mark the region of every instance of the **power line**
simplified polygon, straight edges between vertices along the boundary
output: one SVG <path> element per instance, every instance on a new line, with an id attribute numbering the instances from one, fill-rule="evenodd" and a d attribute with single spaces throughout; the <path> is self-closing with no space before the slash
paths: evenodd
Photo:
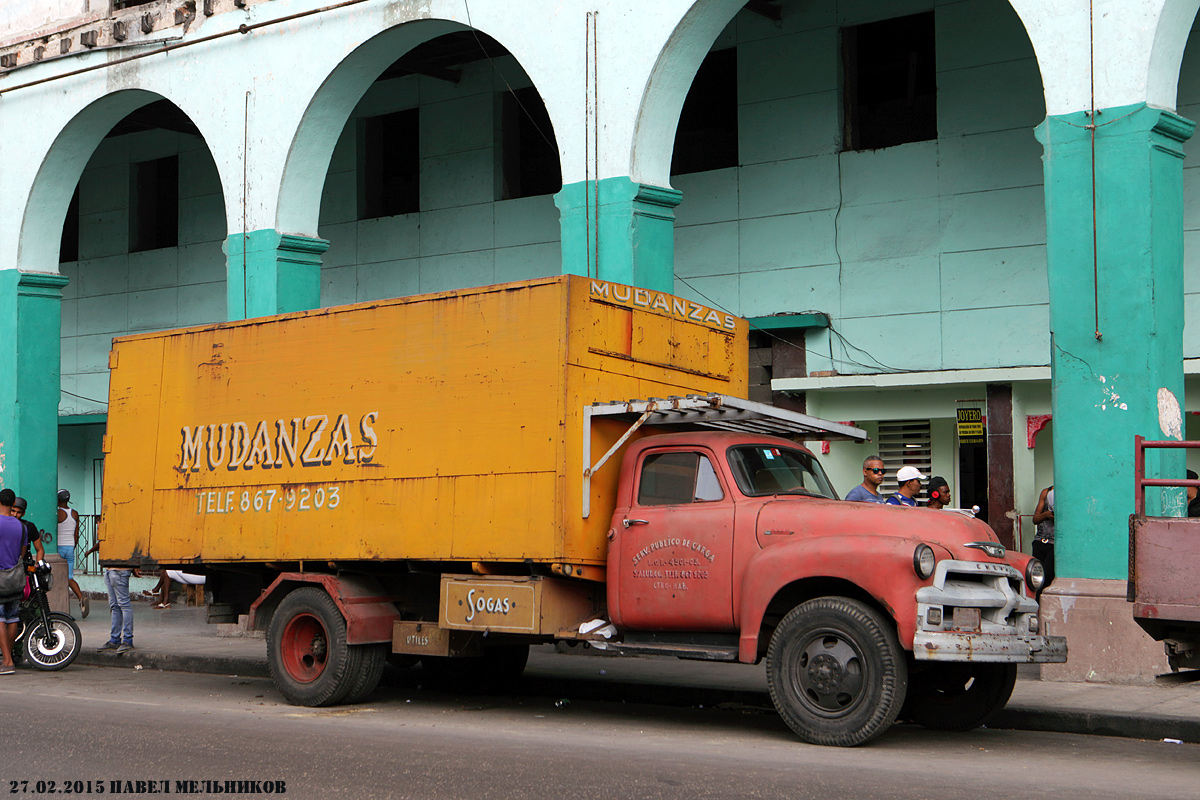
<path id="1" fill-rule="evenodd" d="M 815 313 L 824 316 L 831 334 L 830 361 L 834 363 L 857 366 L 869 370 L 874 371 L 881 368 L 893 372 L 904 372 L 904 370 L 884 364 L 875 357 L 868 351 L 853 344 L 839 331 L 834 326 L 828 314 L 817 311 L 811 311 L 803 313 Z M 850 358 L 849 353 L 845 353 L 846 359 L 839 359 L 832 356 L 832 339 L 835 335 L 842 344 L 844 349 L 852 349 L 863 354 L 875 362 L 875 365 L 867 364 Z M 707 301 L 710 305 L 727 313 L 735 313 L 706 295 L 677 274 L 674 277 L 698 295 Z M 750 327 L 767 336 L 788 346 L 801 350 L 807 349 L 756 325 L 748 320 Z"/>

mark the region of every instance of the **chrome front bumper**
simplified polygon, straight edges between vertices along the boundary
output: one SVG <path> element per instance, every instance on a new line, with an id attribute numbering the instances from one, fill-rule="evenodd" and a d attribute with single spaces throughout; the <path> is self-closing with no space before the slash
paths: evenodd
<path id="1" fill-rule="evenodd" d="M 963 661 L 1013 663 L 1064 663 L 1067 659 L 1067 643 L 1065 637 L 1036 635 L 1026 636 L 961 632 L 928 632 L 918 631 L 914 638 L 913 652 L 915 660 L 938 661 Z"/>
<path id="2" fill-rule="evenodd" d="M 931 585 L 917 590 L 917 622 L 913 645 L 914 659 L 930 661 L 967 661 L 1009 663 L 1061 663 L 1067 660 L 1066 637 L 1041 635 L 1038 604 L 1026 595 L 1024 576 L 1010 564 L 947 560 L 938 563 Z M 971 626 L 955 624 L 953 609 L 970 609 L 973 615 Z"/>

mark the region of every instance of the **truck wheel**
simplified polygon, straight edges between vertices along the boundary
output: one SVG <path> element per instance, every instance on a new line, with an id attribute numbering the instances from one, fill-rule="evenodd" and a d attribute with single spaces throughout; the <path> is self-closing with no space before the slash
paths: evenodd
<path id="1" fill-rule="evenodd" d="M 353 676 L 351 687 L 344 701 L 346 703 L 357 703 L 363 701 L 373 693 L 378 686 L 387 660 L 389 646 L 383 643 L 353 646 L 349 649 L 359 651 L 360 659 L 359 669 Z"/>
<path id="2" fill-rule="evenodd" d="M 863 744 L 886 730 L 895 720 L 903 702 L 907 684 L 907 664 L 891 623 L 872 608 L 858 601 L 841 597 L 827 597 L 806 601 L 787 614 L 773 633 L 767 653 L 768 688 L 776 709 L 792 730 L 804 741 L 820 745 L 853 746 Z"/>
<path id="3" fill-rule="evenodd" d="M 280 603 L 272 618 L 268 633 L 268 665 L 275 684 L 289 703 L 311 707 L 335 705 L 349 694 L 360 668 L 361 654 L 359 648 L 347 646 L 345 622 L 332 598 L 324 590 L 314 587 L 303 587 L 290 592 Z"/>
<path id="4" fill-rule="evenodd" d="M 529 652 L 528 644 L 507 644 L 487 646 L 482 656 L 457 658 L 423 656 L 421 662 L 430 684 L 440 690 L 487 694 L 501 693 L 514 690 L 526 666 Z"/>
<path id="5" fill-rule="evenodd" d="M 525 644 L 495 645 L 485 649 L 484 659 L 487 664 L 487 674 L 484 684 L 487 691 L 498 693 L 515 691 L 518 687 L 529 657 L 529 646 Z"/>
<path id="6" fill-rule="evenodd" d="M 994 714 L 1004 707 L 1012 693 L 1017 675 L 1016 665 L 989 663 L 938 663 L 929 665 L 919 672 L 912 674 L 902 717 L 930 729 L 945 731 L 967 731 L 982 725 Z"/>

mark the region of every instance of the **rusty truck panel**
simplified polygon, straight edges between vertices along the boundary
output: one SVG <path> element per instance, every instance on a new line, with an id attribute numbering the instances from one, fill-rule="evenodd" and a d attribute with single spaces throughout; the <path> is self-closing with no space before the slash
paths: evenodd
<path id="1" fill-rule="evenodd" d="M 1133 618 L 1140 627 L 1156 640 L 1162 641 L 1172 670 L 1200 669 L 1200 584 L 1196 580 L 1197 567 L 1200 563 L 1200 518 L 1146 515 L 1146 488 L 1200 488 L 1200 481 L 1190 479 L 1146 477 L 1146 450 L 1200 449 L 1200 441 L 1150 441 L 1135 435 L 1135 482 L 1134 511 L 1129 520 L 1129 575 L 1126 598 L 1133 604 Z"/>
<path id="2" fill-rule="evenodd" d="M 1200 562 L 1200 518 L 1134 517 L 1130 520 L 1130 585 L 1135 618 L 1166 620 L 1185 620 L 1200 623 L 1200 583 L 1197 579 L 1197 566 Z"/>
<path id="3" fill-rule="evenodd" d="M 665 294 L 574 276 L 560 277 L 119 338 L 111 355 L 110 424 L 108 432 L 102 558 L 107 562 L 282 562 L 403 559 L 561 562 L 603 567 L 607 532 L 619 471 L 614 463 L 591 480 L 593 514 L 582 518 L 582 408 L 594 400 L 716 392 L 743 396 L 746 388 L 746 322 Z M 592 426 L 592 452 L 605 452 L 625 427 L 602 421 Z"/>

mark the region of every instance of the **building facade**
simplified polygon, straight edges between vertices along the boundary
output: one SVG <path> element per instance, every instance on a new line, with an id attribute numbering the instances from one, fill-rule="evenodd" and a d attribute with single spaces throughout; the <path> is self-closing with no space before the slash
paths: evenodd
<path id="1" fill-rule="evenodd" d="M 754 395 L 867 428 L 873 445 L 831 444 L 824 462 L 842 493 L 861 480 L 860 461 L 878 448 L 893 471 L 906 462 L 948 479 L 957 505 L 979 504 L 1003 542 L 1028 551 L 1039 489 L 1056 484 L 1059 582 L 1046 612 L 1070 634 L 1069 608 L 1086 628 L 1122 619 L 1134 436 L 1200 438 L 1185 390 L 1200 374 L 1200 286 L 1190 245 L 1200 227 L 1200 164 L 1187 145 L 1200 102 L 1200 49 L 1190 39 L 1199 0 L 654 0 L 341 0 L 60 0 L 10 0 L 0 10 L 0 351 L 13 378 L 0 387 L 0 479 L 29 498 L 32 519 L 51 531 L 55 482 L 70 488 L 82 514 L 99 513 L 109 349 L 115 335 L 573 272 L 671 292 L 751 318 Z M 1103 659 L 1136 649 L 1149 664 L 1157 651 L 1129 624 L 1128 637 L 1081 661 L 1119 678 Z M 1178 491 L 1151 498 L 1151 507 L 1180 513 Z M 1169 454 L 1154 470 L 1181 476 L 1183 459 Z"/>

